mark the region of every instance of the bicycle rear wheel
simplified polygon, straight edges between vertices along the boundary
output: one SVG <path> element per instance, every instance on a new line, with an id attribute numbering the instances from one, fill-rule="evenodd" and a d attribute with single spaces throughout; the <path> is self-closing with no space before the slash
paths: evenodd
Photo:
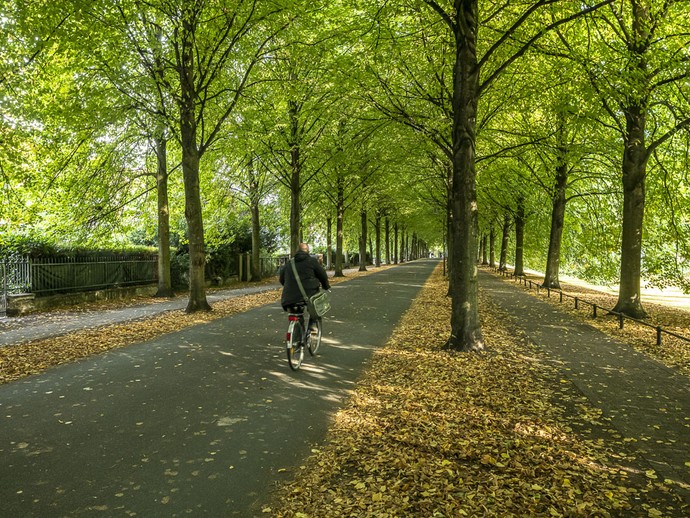
<path id="1" fill-rule="evenodd" d="M 287 357 L 290 368 L 294 371 L 298 370 L 302 363 L 304 356 L 304 350 L 302 336 L 302 325 L 297 321 L 290 321 L 286 337 L 286 345 Z"/>
<path id="2" fill-rule="evenodd" d="M 322 334 L 322 320 L 315 320 L 309 324 L 311 325 L 315 325 L 315 329 L 308 334 L 308 338 L 307 343 L 309 352 L 312 356 L 315 355 L 320 346 L 321 342 Z"/>

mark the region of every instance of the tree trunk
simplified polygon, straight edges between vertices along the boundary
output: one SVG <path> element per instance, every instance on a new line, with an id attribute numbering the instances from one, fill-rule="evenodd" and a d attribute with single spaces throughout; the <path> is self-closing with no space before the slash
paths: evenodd
<path id="1" fill-rule="evenodd" d="M 262 276 L 260 258 L 260 249 L 261 245 L 260 240 L 260 216 L 258 199 L 252 199 L 250 209 L 251 215 L 252 237 L 252 249 L 251 272 L 250 282 L 257 282 L 261 280 Z"/>
<path id="2" fill-rule="evenodd" d="M 453 78 L 453 113 L 452 134 L 453 156 L 452 197 L 452 235 L 453 251 L 451 319 L 451 333 L 446 346 L 452 350 L 477 351 L 485 349 L 479 320 L 477 267 L 475 261 L 477 246 L 477 216 L 475 153 L 477 106 L 479 95 L 479 69 L 476 53 L 478 30 L 478 0 L 467 0 L 463 2 L 456 2 L 454 32 L 456 48 Z"/>
<path id="3" fill-rule="evenodd" d="M 173 297 L 174 293 L 172 289 L 170 261 L 171 263 L 170 244 L 170 233 L 168 187 L 167 154 L 167 141 L 165 137 L 161 135 L 156 138 L 155 145 L 155 151 L 157 159 L 157 172 L 156 177 L 157 195 L 158 217 L 158 259 L 157 263 L 158 275 L 158 282 L 157 291 L 154 297 Z"/>
<path id="4" fill-rule="evenodd" d="M 518 196 L 515 220 L 515 261 L 514 276 L 524 276 L 524 235 L 525 221 L 524 202 L 521 196 Z"/>
<path id="5" fill-rule="evenodd" d="M 336 233 L 336 249 L 335 268 L 334 277 L 343 277 L 343 227 L 345 207 L 344 198 L 344 191 L 343 180 L 341 176 L 338 176 L 337 187 L 337 205 L 336 210 L 337 214 Z"/>
<path id="6" fill-rule="evenodd" d="M 379 211 L 377 211 L 375 221 L 375 240 L 376 244 L 375 257 L 375 266 L 380 268 L 381 264 L 381 215 Z"/>
<path id="7" fill-rule="evenodd" d="M 560 289 L 559 275 L 562 237 L 566 206 L 566 192 L 568 177 L 568 165 L 565 161 L 566 152 L 564 148 L 558 151 L 561 155 L 557 168 L 552 199 L 552 210 L 550 236 L 545 275 L 543 286 L 549 288 L 556 289 Z"/>
<path id="8" fill-rule="evenodd" d="M 626 136 L 622 167 L 624 200 L 619 295 L 614 311 L 623 313 L 634 318 L 643 318 L 647 316 L 642 306 L 640 296 L 643 219 L 645 203 L 645 184 L 648 155 L 645 145 L 645 134 L 646 118 L 645 107 L 633 106 L 626 109 Z"/>
<path id="9" fill-rule="evenodd" d="M 394 264 L 398 264 L 398 250 L 399 252 L 398 243 L 398 224 L 396 221 L 394 224 L 394 237 L 393 248 Z"/>
<path id="10" fill-rule="evenodd" d="M 488 238 L 486 234 L 484 234 L 482 238 L 482 265 L 487 265 L 489 264 L 488 257 Z"/>
<path id="11" fill-rule="evenodd" d="M 291 174 L 290 183 L 291 198 L 290 213 L 290 250 L 293 255 L 297 251 L 301 240 L 300 232 L 301 228 L 301 207 L 300 203 L 301 189 L 301 155 L 299 143 L 299 124 L 297 103 L 291 101 L 289 104 L 289 115 L 291 136 L 290 161 Z"/>
<path id="12" fill-rule="evenodd" d="M 326 266 L 329 270 L 333 267 L 332 252 L 332 217 L 328 215 L 327 220 L 327 233 L 326 237 L 327 243 L 326 262 Z"/>
<path id="13" fill-rule="evenodd" d="M 390 223 L 389 218 L 390 217 L 386 216 L 385 221 L 385 232 L 386 254 L 386 264 L 389 265 L 391 264 L 391 260 L 390 233 Z"/>
<path id="14" fill-rule="evenodd" d="M 507 257 L 509 241 L 511 224 L 510 223 L 510 215 L 506 213 L 504 216 L 504 221 L 502 229 L 502 236 L 500 256 L 499 263 L 499 271 L 506 271 L 507 267 Z"/>
<path id="15" fill-rule="evenodd" d="M 359 272 L 367 271 L 366 265 L 367 259 L 367 230 L 367 211 L 363 208 L 360 213 L 361 217 L 361 231 L 359 251 L 360 259 Z"/>
<path id="16" fill-rule="evenodd" d="M 183 29 L 185 34 L 182 38 L 182 46 L 180 74 L 181 87 L 180 120 L 183 177 L 185 197 L 185 214 L 188 230 L 190 264 L 189 279 L 189 300 L 185 312 L 206 311 L 211 309 L 206 299 L 205 284 L 205 249 L 199 173 L 200 156 L 197 141 L 196 94 L 194 87 L 193 29 L 190 16 L 183 16 Z"/>
<path id="17" fill-rule="evenodd" d="M 491 268 L 495 268 L 495 237 L 496 239 L 494 223 L 493 222 L 490 229 L 489 244 L 489 265 Z"/>

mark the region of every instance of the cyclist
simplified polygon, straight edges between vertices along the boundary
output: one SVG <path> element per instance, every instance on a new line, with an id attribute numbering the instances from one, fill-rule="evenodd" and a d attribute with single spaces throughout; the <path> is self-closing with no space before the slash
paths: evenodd
<path id="1" fill-rule="evenodd" d="M 294 256 L 295 265 L 300 279 L 308 298 L 319 292 L 320 286 L 325 290 L 329 290 L 330 286 L 327 274 L 325 270 L 316 257 L 312 257 L 309 253 L 309 245 L 301 242 Z M 281 305 L 285 311 L 301 312 L 306 303 L 297 283 L 291 265 L 288 263 L 280 269 L 279 278 L 280 282 L 283 288 L 281 299 Z M 314 330 L 315 323 L 310 318 L 310 331 Z"/>

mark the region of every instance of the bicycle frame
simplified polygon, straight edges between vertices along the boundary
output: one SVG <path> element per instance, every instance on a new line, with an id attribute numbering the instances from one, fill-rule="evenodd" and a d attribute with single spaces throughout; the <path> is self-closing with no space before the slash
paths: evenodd
<path id="1" fill-rule="evenodd" d="M 288 322 L 299 322 L 301 326 L 302 330 L 302 334 L 304 335 L 304 331 L 305 327 L 304 323 L 303 314 L 293 313 L 289 313 L 288 316 Z M 291 337 L 289 332 L 287 332 L 286 335 L 286 341 L 289 341 Z"/>

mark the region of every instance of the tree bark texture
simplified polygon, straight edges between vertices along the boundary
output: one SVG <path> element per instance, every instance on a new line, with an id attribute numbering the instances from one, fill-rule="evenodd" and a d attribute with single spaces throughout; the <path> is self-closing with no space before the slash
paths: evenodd
<path id="1" fill-rule="evenodd" d="M 375 221 L 375 239 L 376 243 L 375 258 L 375 266 L 380 268 L 381 264 L 381 215 L 379 211 L 377 211 Z"/>
<path id="2" fill-rule="evenodd" d="M 158 280 L 157 291 L 154 297 L 170 297 L 175 296 L 172 287 L 170 263 L 171 263 L 170 242 L 169 204 L 168 193 L 167 148 L 167 140 L 162 135 L 156 138 L 155 145 L 155 149 L 157 160 L 157 172 L 156 176 L 157 196 L 158 222 L 158 259 L 157 263 L 158 275 Z"/>
<path id="3" fill-rule="evenodd" d="M 390 235 L 390 221 L 388 216 L 386 216 L 385 221 L 385 232 L 386 254 L 386 264 L 389 265 L 391 264 L 391 258 Z"/>
<path id="4" fill-rule="evenodd" d="M 453 216 L 451 228 L 453 251 L 451 306 L 451 333 L 446 346 L 450 349 L 464 351 L 476 351 L 485 349 L 479 318 L 477 266 L 475 261 L 477 248 L 477 213 L 475 155 L 477 109 L 479 94 L 479 68 L 477 60 L 478 16 L 478 0 L 456 1 L 454 32 L 456 52 L 453 77 L 453 113 L 452 134 L 453 156 L 452 197 L 452 210 Z"/>
<path id="5" fill-rule="evenodd" d="M 327 242 L 326 261 L 326 268 L 330 270 L 333 266 L 333 261 L 332 254 L 333 256 L 332 243 L 332 217 L 328 215 L 327 220 L 327 229 L 326 238 Z"/>
<path id="6" fill-rule="evenodd" d="M 189 299 L 186 312 L 207 311 L 211 309 L 206 299 L 205 284 L 205 249 L 199 174 L 200 158 L 197 142 L 196 95 L 194 87 L 194 67 L 192 14 L 185 12 L 184 16 L 180 70 L 181 91 L 180 112 L 180 121 L 182 156 L 182 165 L 185 199 L 185 214 L 188 230 L 190 264 L 189 279 Z"/>
<path id="7" fill-rule="evenodd" d="M 522 197 L 518 195 L 515 219 L 515 261 L 514 276 L 524 276 L 524 240 L 525 218 L 524 201 Z"/>
<path id="8" fill-rule="evenodd" d="M 367 259 L 367 241 L 368 237 L 367 234 L 368 230 L 367 225 L 367 211 L 364 209 L 362 209 L 360 214 L 361 218 L 361 232 L 359 246 L 360 263 L 359 267 L 359 271 L 367 271 L 366 265 Z"/>
<path id="9" fill-rule="evenodd" d="M 506 271 L 507 267 L 507 258 L 509 242 L 511 223 L 510 216 L 507 212 L 504 216 L 504 220 L 502 228 L 502 236 L 500 256 L 499 263 L 499 271 Z"/>
<path id="10" fill-rule="evenodd" d="M 393 248 L 394 264 L 398 264 L 398 260 L 399 256 L 398 254 L 399 250 L 398 245 L 398 237 L 399 231 L 398 224 L 396 221 L 394 224 L 393 232 L 394 236 L 393 241 Z"/>
<path id="11" fill-rule="evenodd" d="M 625 110 L 626 120 L 626 135 L 622 169 L 624 198 L 619 296 L 614 311 L 621 312 L 634 318 L 645 318 L 646 314 L 641 303 L 641 268 L 643 224 L 645 201 L 645 184 L 648 155 L 645 144 L 646 109 L 640 106 L 630 106 Z"/>
<path id="12" fill-rule="evenodd" d="M 290 179 L 290 193 L 291 197 L 290 212 L 290 241 L 291 253 L 294 254 L 297 250 L 301 241 L 300 237 L 301 223 L 301 206 L 300 202 L 301 190 L 301 152 L 299 142 L 299 120 L 297 103 L 290 101 L 289 106 L 290 134 L 291 136 L 290 161 L 291 176 Z"/>
<path id="13" fill-rule="evenodd" d="M 495 266 L 495 237 L 496 239 L 494 223 L 493 222 L 490 228 L 489 241 L 489 266 L 494 269 Z"/>
<path id="14" fill-rule="evenodd" d="M 337 214 L 336 225 L 336 247 L 335 268 L 334 277 L 343 277 L 343 228 L 345 207 L 344 190 L 344 179 L 339 174 L 337 181 L 337 203 L 336 210 Z"/>
<path id="15" fill-rule="evenodd" d="M 256 282 L 261 281 L 262 276 L 261 267 L 260 250 L 261 246 L 260 237 L 260 219 L 259 202 L 258 197 L 253 197 L 250 208 L 251 216 L 252 236 L 252 248 L 251 273 L 250 282 Z"/>
<path id="16" fill-rule="evenodd" d="M 565 161 L 566 152 L 564 148 L 558 151 L 561 155 L 557 168 L 553 190 L 551 224 L 549 244 L 543 287 L 555 289 L 560 289 L 559 275 L 562 238 L 566 208 L 566 191 L 568 179 L 568 165 Z"/>

